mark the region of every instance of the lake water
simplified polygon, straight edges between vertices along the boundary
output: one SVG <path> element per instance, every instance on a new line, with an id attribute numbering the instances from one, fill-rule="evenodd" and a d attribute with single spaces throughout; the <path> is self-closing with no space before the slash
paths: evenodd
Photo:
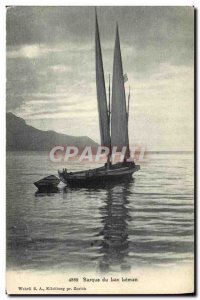
<path id="1" fill-rule="evenodd" d="M 65 188 L 61 182 L 58 193 L 48 194 L 41 194 L 36 192 L 36 188 L 32 183 L 47 175 L 57 174 L 58 166 L 50 162 L 46 153 L 8 152 L 7 157 L 7 269 L 18 270 L 57 270 L 61 271 L 78 270 L 88 271 L 95 270 L 111 271 L 130 270 L 140 267 L 152 267 L 163 268 L 180 264 L 187 264 L 193 262 L 194 232 L 194 180 L 193 175 L 194 169 L 192 153 L 150 154 L 146 162 L 141 164 L 141 170 L 134 174 L 132 181 L 105 188 L 79 188 L 75 189 Z M 77 170 L 88 167 L 73 162 L 72 169 Z"/>

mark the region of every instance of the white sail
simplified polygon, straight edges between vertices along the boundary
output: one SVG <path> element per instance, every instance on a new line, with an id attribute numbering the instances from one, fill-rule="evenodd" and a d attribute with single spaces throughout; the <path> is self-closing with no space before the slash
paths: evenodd
<path id="1" fill-rule="evenodd" d="M 96 17 L 96 24 L 95 39 L 95 43 L 96 63 L 96 78 L 97 96 L 98 106 L 99 118 L 99 122 L 101 141 L 101 145 L 104 146 L 109 146 L 110 144 L 109 122 L 108 118 L 107 103 L 106 96 L 105 83 L 103 65 L 101 48 L 99 30 L 98 25 L 97 14 Z"/>
<path id="2" fill-rule="evenodd" d="M 112 97 L 111 130 L 111 142 L 112 146 L 116 146 L 119 151 L 124 146 L 128 146 L 128 131 L 127 120 L 126 101 L 124 83 L 123 71 L 121 54 L 119 36 L 118 29 L 117 25 L 116 31 L 115 48 L 114 52 L 113 73 L 112 93 Z"/>

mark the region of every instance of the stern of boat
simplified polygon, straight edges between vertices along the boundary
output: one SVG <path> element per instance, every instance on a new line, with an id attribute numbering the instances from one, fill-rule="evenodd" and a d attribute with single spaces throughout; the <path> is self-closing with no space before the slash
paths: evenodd
<path id="1" fill-rule="evenodd" d="M 66 184 L 67 183 L 64 173 L 62 171 L 58 170 L 58 175 L 61 181 Z"/>

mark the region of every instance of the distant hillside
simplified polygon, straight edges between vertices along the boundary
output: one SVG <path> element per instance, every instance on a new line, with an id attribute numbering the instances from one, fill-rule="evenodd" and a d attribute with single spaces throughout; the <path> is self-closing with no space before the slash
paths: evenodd
<path id="1" fill-rule="evenodd" d="M 80 148 L 84 148 L 86 146 L 90 146 L 95 148 L 99 145 L 88 137 L 84 136 L 77 137 L 58 133 L 54 131 L 43 131 L 35 128 L 31 126 L 27 125 L 24 119 L 18 117 L 11 113 L 6 113 L 6 139 L 7 151 L 49 151 L 55 146 L 60 145 L 65 146 L 69 145 L 76 146 Z"/>

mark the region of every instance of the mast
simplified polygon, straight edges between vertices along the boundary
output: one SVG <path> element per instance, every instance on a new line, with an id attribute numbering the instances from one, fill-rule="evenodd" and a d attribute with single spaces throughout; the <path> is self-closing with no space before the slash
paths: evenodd
<path id="1" fill-rule="evenodd" d="M 108 118 L 109 134 L 110 132 L 111 126 L 110 120 L 111 118 L 111 103 L 110 99 L 111 101 L 110 96 L 110 73 L 109 75 L 109 80 L 108 95 Z M 109 164 L 112 163 L 112 153 L 111 138 L 111 134 L 110 134 L 110 138 L 109 149 L 110 150 L 109 153 L 107 160 L 107 164 L 108 162 Z"/>
<path id="2" fill-rule="evenodd" d="M 130 159 L 130 154 L 129 139 L 128 127 L 129 119 L 129 113 L 130 97 L 130 84 L 129 86 L 129 91 L 128 98 L 127 113 L 127 148 L 126 153 L 124 159 L 125 162 L 129 157 Z"/>
<path id="3" fill-rule="evenodd" d="M 109 108 L 108 106 L 109 118 L 110 118 L 111 113 L 110 100 L 110 73 L 109 75 Z"/>
<path id="4" fill-rule="evenodd" d="M 130 86 L 129 84 L 129 89 L 128 100 L 127 113 L 127 122 L 129 118 L 129 111 L 130 97 Z"/>

